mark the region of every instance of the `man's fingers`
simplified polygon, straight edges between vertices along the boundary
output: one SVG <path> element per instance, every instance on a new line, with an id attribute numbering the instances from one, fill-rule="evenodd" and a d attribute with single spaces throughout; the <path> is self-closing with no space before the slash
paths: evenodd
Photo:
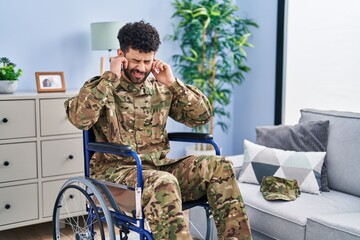
<path id="1" fill-rule="evenodd" d="M 155 59 L 153 64 L 153 68 L 158 74 L 161 70 L 162 71 L 166 70 L 167 66 L 167 64 L 160 60 L 156 59 Z"/>
<path id="2" fill-rule="evenodd" d="M 128 63 L 127 59 L 122 56 L 117 56 L 115 57 L 110 57 L 110 61 L 116 63 L 114 62 L 119 61 L 120 64 L 121 62 L 121 67 L 120 71 L 122 71 L 122 70 L 127 68 L 128 67 Z"/>

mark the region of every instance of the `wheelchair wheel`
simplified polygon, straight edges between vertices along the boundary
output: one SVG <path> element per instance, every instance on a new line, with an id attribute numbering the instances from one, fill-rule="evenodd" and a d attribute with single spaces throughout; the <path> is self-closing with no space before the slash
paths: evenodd
<path id="1" fill-rule="evenodd" d="M 108 210 L 104 201 L 94 185 L 85 178 L 72 178 L 67 181 L 61 189 L 55 202 L 53 213 L 53 239 L 63 239 L 89 240 L 104 239 L 115 240 L 115 235 L 113 223 L 109 210 Z"/>

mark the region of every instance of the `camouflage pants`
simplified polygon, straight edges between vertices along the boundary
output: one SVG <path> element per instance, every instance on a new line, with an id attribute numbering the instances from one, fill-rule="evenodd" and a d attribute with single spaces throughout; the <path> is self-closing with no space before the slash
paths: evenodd
<path id="1" fill-rule="evenodd" d="M 156 168 L 143 170 L 144 186 L 142 201 L 145 216 L 149 224 L 155 239 L 191 239 L 189 231 L 186 225 L 182 211 L 181 202 L 198 199 L 207 194 L 207 196 L 217 229 L 219 240 L 226 239 L 251 239 L 251 235 L 249 223 L 240 191 L 236 182 L 232 163 L 226 160 L 222 157 L 214 156 L 190 156 L 172 164 Z M 117 179 L 122 179 L 121 183 L 134 186 L 136 183 L 136 170 L 127 168 L 116 173 L 123 176 Z"/>

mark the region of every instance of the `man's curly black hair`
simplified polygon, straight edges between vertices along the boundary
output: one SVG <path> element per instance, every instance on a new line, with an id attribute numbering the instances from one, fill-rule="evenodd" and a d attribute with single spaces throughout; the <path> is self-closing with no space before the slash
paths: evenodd
<path id="1" fill-rule="evenodd" d="M 156 29 L 148 23 L 143 22 L 145 21 L 139 21 L 141 22 L 128 23 L 121 28 L 118 33 L 117 37 L 119 41 L 121 50 L 126 54 L 130 48 L 137 50 L 141 52 L 148 53 L 152 51 L 157 51 L 161 42 L 160 43 L 160 38 L 158 33 Z"/>

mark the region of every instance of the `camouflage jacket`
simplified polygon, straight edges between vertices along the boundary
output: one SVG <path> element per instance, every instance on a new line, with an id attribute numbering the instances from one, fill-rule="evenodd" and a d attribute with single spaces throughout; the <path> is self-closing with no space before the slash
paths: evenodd
<path id="1" fill-rule="evenodd" d="M 170 147 L 165 127 L 168 116 L 179 122 L 191 127 L 198 126 L 204 124 L 210 120 L 212 116 L 212 110 L 209 102 L 206 97 L 196 88 L 192 86 L 186 85 L 178 79 L 169 88 L 152 78 L 148 78 L 140 88 L 122 78 L 119 79 L 113 72 L 106 72 L 100 77 L 98 76 L 88 80 L 80 90 L 78 95 L 68 100 L 64 103 L 68 117 L 72 124 L 81 130 L 93 128 L 97 141 L 102 142 L 120 143 L 131 146 L 139 155 L 145 165 L 152 165 L 159 166 L 168 164 L 171 160 L 165 157 Z M 126 165 L 132 164 L 134 160 L 129 157 L 122 157 L 100 154 L 95 154 L 92 160 L 106 162 L 117 160 Z"/>

